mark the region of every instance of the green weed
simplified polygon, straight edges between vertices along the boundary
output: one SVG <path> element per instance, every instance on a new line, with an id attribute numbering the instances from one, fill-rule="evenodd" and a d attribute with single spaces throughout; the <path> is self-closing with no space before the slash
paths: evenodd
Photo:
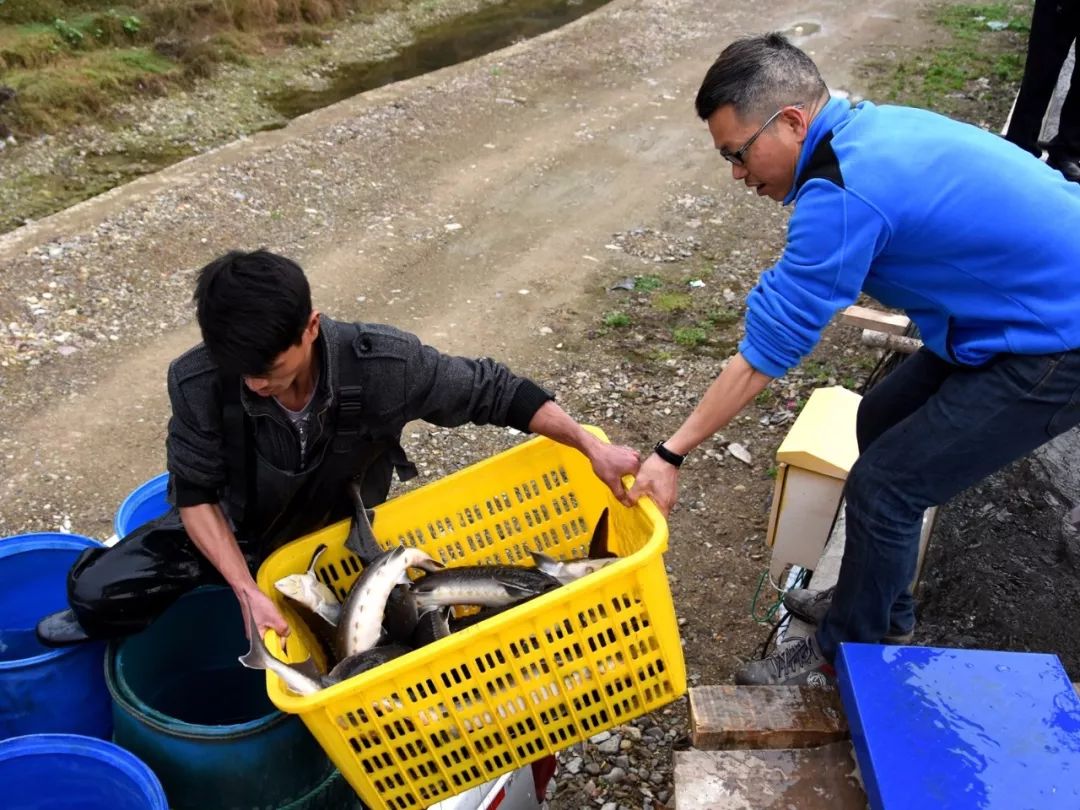
<path id="1" fill-rule="evenodd" d="M 715 309 L 709 312 L 706 317 L 707 321 L 714 327 L 721 327 L 730 325 L 738 322 L 742 316 L 735 310 L 729 308 L 727 309 Z"/>
<path id="2" fill-rule="evenodd" d="M 706 343 L 708 338 L 706 330 L 700 327 L 677 327 L 672 332 L 673 338 L 676 343 L 682 346 L 693 347 Z"/>
<path id="3" fill-rule="evenodd" d="M 663 286 L 663 281 L 659 276 L 653 275 L 636 276 L 634 283 L 634 290 L 641 292 L 651 292 L 658 289 Z"/>
<path id="4" fill-rule="evenodd" d="M 84 39 L 84 33 L 77 27 L 60 18 L 56 18 L 53 22 L 53 27 L 63 41 L 71 47 L 76 48 L 80 47 Z"/>
<path id="5" fill-rule="evenodd" d="M 602 322 L 604 326 L 611 328 L 623 328 L 629 326 L 631 322 L 630 317 L 626 314 L 621 312 L 610 312 L 605 315 Z"/>
<path id="6" fill-rule="evenodd" d="M 661 293 L 656 298 L 653 305 L 657 310 L 664 312 L 678 312 L 690 309 L 692 305 L 692 300 L 689 294 L 682 293 Z"/>

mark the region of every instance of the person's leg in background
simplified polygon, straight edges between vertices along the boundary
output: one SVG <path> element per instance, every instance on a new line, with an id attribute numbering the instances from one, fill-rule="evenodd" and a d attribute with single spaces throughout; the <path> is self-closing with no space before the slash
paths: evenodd
<path id="1" fill-rule="evenodd" d="M 1042 148 L 1038 141 L 1044 117 L 1066 57 L 1076 35 L 1074 22 L 1078 0 L 1036 0 L 1032 18 L 1025 67 L 1020 89 L 1004 138 L 1041 158 Z"/>
<path id="2" fill-rule="evenodd" d="M 1066 179 L 1080 183 L 1080 58 L 1074 58 L 1074 62 L 1069 89 L 1064 100 L 1059 120 L 1057 133 L 1048 145 L 1048 164 L 1062 172 Z M 1073 39 L 1080 37 L 1080 0 L 1072 0 L 1070 12 L 1071 17 L 1068 21 Z M 1074 52 L 1074 57 L 1080 56 Z"/>

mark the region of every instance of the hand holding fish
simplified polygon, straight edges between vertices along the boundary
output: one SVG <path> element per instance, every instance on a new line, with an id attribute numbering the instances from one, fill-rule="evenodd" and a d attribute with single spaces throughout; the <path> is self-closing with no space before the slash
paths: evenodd
<path id="1" fill-rule="evenodd" d="M 245 632 L 249 628 L 253 620 L 260 635 L 265 633 L 267 629 L 273 629 L 282 639 L 289 634 L 289 626 L 270 598 L 264 595 L 253 583 L 252 587 L 237 595 L 242 608 L 243 613 Z"/>
<path id="2" fill-rule="evenodd" d="M 651 497 L 665 517 L 669 514 L 677 499 L 679 469 L 653 454 L 641 464 L 639 473 L 629 495 L 630 503 L 636 503 L 639 498 L 646 495 Z"/>
<path id="3" fill-rule="evenodd" d="M 589 450 L 588 455 L 594 472 L 612 491 L 618 500 L 626 506 L 632 506 L 633 502 L 622 483 L 622 477 L 626 475 L 636 475 L 641 465 L 640 456 L 636 450 L 625 446 L 596 442 Z"/>

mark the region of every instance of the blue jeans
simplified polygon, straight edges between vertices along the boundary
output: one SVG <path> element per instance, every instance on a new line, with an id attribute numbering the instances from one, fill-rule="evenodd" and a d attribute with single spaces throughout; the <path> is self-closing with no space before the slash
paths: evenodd
<path id="1" fill-rule="evenodd" d="M 840 641 L 879 642 L 886 634 L 909 631 L 914 627 L 914 610 L 909 588 L 916 571 L 922 515 L 927 508 L 940 505 L 992 473 L 1080 423 L 1080 349 L 1053 355 L 1002 355 L 976 369 L 949 363 L 922 348 L 866 395 L 858 410 L 857 429 L 860 454 L 845 484 L 846 545 L 833 599 L 817 635 L 823 654 L 832 661 Z"/>

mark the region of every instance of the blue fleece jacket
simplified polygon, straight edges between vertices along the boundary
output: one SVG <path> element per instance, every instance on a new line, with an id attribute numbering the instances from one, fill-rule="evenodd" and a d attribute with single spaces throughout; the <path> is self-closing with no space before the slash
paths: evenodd
<path id="1" fill-rule="evenodd" d="M 795 202 L 783 257 L 760 278 L 747 300 L 746 335 L 738 349 L 756 370 L 779 377 L 811 351 L 832 315 L 864 291 L 887 306 L 902 309 L 917 324 L 926 347 L 947 361 L 968 366 L 980 365 L 999 353 L 1046 354 L 1080 347 L 1080 184 L 1065 181 L 1062 175 L 998 136 L 927 111 L 864 102 L 853 108 L 842 99 L 831 99 L 813 121 L 798 159 L 795 184 L 784 204 Z"/>

